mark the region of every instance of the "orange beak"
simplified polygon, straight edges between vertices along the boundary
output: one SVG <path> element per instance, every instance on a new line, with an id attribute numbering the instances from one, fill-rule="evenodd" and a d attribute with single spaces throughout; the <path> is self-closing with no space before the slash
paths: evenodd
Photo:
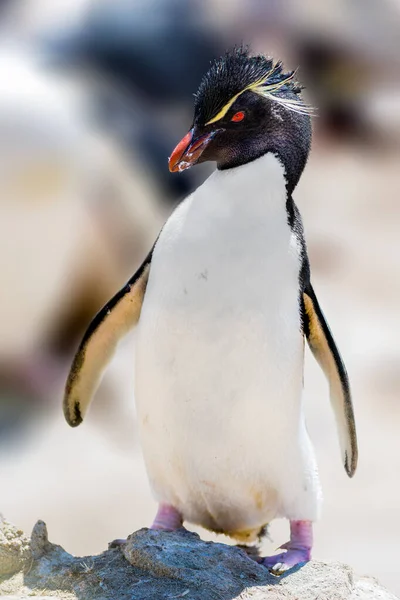
<path id="1" fill-rule="evenodd" d="M 191 129 L 175 148 L 172 153 L 169 159 L 169 168 L 170 172 L 179 172 L 189 168 L 197 163 L 201 155 L 216 133 L 215 131 L 205 134 L 194 139 L 194 129 Z"/>

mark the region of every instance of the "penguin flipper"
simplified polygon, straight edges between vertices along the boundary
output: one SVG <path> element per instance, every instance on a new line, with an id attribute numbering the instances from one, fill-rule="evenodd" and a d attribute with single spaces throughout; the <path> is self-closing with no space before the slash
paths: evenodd
<path id="1" fill-rule="evenodd" d="M 120 339 L 138 322 L 149 275 L 152 250 L 141 266 L 126 284 L 94 317 L 84 335 L 73 361 L 66 384 L 63 405 L 64 415 L 69 425 L 73 427 L 77 426 L 81 423 L 99 383 L 106 366 L 109 362 Z"/>
<path id="2" fill-rule="evenodd" d="M 331 404 L 335 415 L 339 435 L 342 457 L 345 469 L 349 477 L 353 476 L 356 470 L 358 458 L 358 451 L 355 421 L 348 376 L 346 369 L 333 338 L 332 334 L 322 312 L 312 286 L 309 282 L 303 293 L 304 309 L 304 328 L 310 349 L 323 371 L 329 383 Z"/>

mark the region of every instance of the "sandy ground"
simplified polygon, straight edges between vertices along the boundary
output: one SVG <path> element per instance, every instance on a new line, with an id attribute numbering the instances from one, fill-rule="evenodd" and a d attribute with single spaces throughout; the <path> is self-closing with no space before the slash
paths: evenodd
<path id="1" fill-rule="evenodd" d="M 399 313 L 400 289 L 398 271 L 400 251 L 398 193 L 400 186 L 399 154 L 383 152 L 363 155 L 339 148 L 334 152 L 314 147 L 314 153 L 295 196 L 303 215 L 313 270 L 314 286 L 346 362 L 351 377 L 359 435 L 360 457 L 359 469 L 353 481 L 348 479 L 341 464 L 339 449 L 325 380 L 308 353 L 305 376 L 305 393 L 309 428 L 316 447 L 325 499 L 322 519 L 315 527 L 315 557 L 349 562 L 358 573 L 376 576 L 392 591 L 400 594 L 399 553 L 400 521 L 398 517 L 400 498 L 399 406 L 400 378 L 398 369 L 400 320 Z M 61 415 L 61 391 L 48 414 L 41 414 L 14 446 L 0 447 L 1 512 L 28 532 L 39 517 L 48 523 L 51 539 L 75 554 L 95 553 L 105 548 L 108 541 L 150 524 L 155 511 L 137 441 L 133 400 L 133 372 L 134 335 L 124 341 L 99 393 L 101 400 L 96 402 L 86 422 L 77 430 L 68 429 Z M 271 551 L 287 539 L 287 523 L 277 522 L 271 526 L 271 542 L 266 542 L 265 551 Z"/>

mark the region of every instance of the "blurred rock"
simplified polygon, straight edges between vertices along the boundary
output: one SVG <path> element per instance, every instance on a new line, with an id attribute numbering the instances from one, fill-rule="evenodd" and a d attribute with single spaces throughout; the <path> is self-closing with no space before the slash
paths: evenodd
<path id="1" fill-rule="evenodd" d="M 0 597 L 17 600 L 38 594 L 42 600 L 55 596 L 62 600 L 77 598 L 88 600 L 103 600 L 116 598 L 120 600 L 164 598 L 185 598 L 195 600 L 231 600 L 235 598 L 259 600 L 267 599 L 272 600 L 348 600 L 397 600 L 394 596 L 383 588 L 374 580 L 355 575 L 351 568 L 343 564 L 313 561 L 281 578 L 272 577 L 266 569 L 250 559 L 241 549 L 221 544 L 203 541 L 195 534 L 182 529 L 176 532 L 159 532 L 143 529 L 130 535 L 125 545 L 105 551 L 101 555 L 82 558 L 73 557 L 61 548 L 48 542 L 46 525 L 40 520 L 33 529 L 28 555 L 32 557 L 27 568 L 26 555 L 20 554 L 16 560 L 15 547 L 23 539 L 26 548 L 27 538 L 4 519 L 0 524 L 0 594 L 14 594 Z M 17 568 L 21 572 L 8 578 Z"/>

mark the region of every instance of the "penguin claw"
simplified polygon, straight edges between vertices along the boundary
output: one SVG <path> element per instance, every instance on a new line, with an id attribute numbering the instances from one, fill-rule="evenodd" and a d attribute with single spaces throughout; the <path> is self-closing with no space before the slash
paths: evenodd
<path id="1" fill-rule="evenodd" d="M 269 570 L 271 574 L 278 576 L 282 575 L 285 571 L 286 571 L 291 567 L 289 567 L 283 563 L 277 563 L 277 564 L 270 568 Z"/>

